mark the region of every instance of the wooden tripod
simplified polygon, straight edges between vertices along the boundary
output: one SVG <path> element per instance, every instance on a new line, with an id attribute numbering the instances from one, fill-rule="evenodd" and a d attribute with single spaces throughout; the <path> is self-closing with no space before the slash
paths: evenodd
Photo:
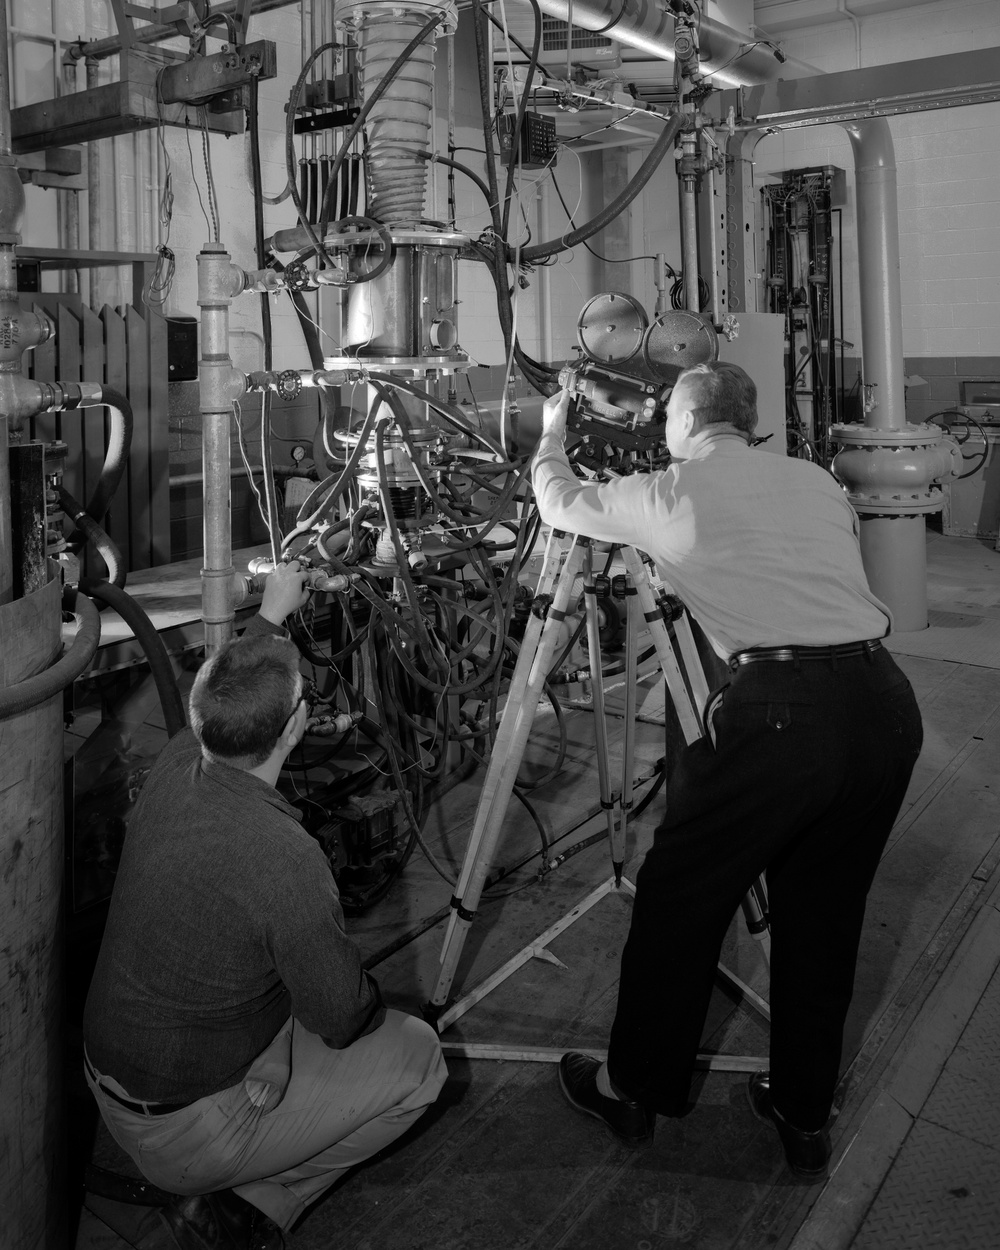
<path id="1" fill-rule="evenodd" d="M 612 798 L 592 545 L 589 538 L 552 531 L 547 542 L 533 608 L 526 628 L 480 796 L 473 827 L 452 902 L 452 909 L 440 956 L 441 970 L 426 1013 L 441 1033 L 532 957 L 555 958 L 546 950 L 550 942 L 612 890 L 624 889 L 634 895 L 635 886 L 622 875 L 627 825 L 632 807 L 639 615 L 649 631 L 664 680 L 687 744 L 706 732 L 701 716 L 710 695 L 687 615 L 673 615 L 667 590 L 652 566 L 632 547 L 620 547 L 627 574 L 626 697 L 621 791 L 616 805 Z M 473 921 L 496 847 L 533 722 L 570 605 L 575 581 L 582 570 L 601 805 L 605 812 L 613 875 L 571 911 L 464 997 L 448 1002 L 464 942 Z M 563 1050 L 442 1042 L 446 1052 L 470 1057 L 509 1058 L 557 1062 Z M 764 883 L 759 880 L 744 899 L 743 909 L 750 933 L 769 951 Z M 699 1055 L 699 1066 L 734 1071 L 754 1071 L 767 1065 L 762 1059 L 735 1056 Z M 770 1020 L 767 1002 L 721 964 L 720 972 L 764 1018 Z M 673 640 L 667 624 L 674 620 Z"/>

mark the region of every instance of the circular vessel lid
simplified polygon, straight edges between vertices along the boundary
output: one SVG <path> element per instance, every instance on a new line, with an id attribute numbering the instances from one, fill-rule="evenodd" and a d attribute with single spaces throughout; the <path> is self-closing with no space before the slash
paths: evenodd
<path id="1" fill-rule="evenodd" d="M 629 360 L 639 351 L 648 323 L 647 315 L 641 305 L 631 296 L 621 293 L 606 293 L 594 297 L 584 306 L 578 321 L 578 340 L 584 352 L 590 359 L 608 364 L 619 363 Z"/>
<path id="2" fill-rule="evenodd" d="M 650 327 L 643 344 L 644 361 L 656 376 L 671 380 L 677 370 L 714 361 L 718 358 L 719 347 L 718 336 L 711 322 L 700 314 L 686 310 L 672 310 L 657 317 Z"/>

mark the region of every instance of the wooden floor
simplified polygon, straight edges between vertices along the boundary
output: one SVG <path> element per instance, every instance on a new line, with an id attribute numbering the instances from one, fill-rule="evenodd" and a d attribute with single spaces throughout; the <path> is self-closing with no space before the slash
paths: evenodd
<path id="1" fill-rule="evenodd" d="M 840 1166 L 825 1187 L 795 1185 L 785 1169 L 776 1137 L 746 1109 L 743 1075 L 715 1071 L 703 1077 L 695 1110 L 683 1120 L 659 1120 L 653 1146 L 634 1152 L 563 1102 L 552 1064 L 452 1058 L 442 1098 L 405 1140 L 354 1173 L 309 1211 L 289 1239 L 291 1250 L 528 1250 L 657 1250 L 677 1244 L 709 1250 L 746 1250 L 790 1246 L 815 1212 L 839 1207 L 838 1179 L 871 1143 L 865 1135 L 869 1112 L 934 988 L 997 880 L 1000 852 L 997 761 L 1000 757 L 1000 668 L 950 658 L 947 629 L 935 655 L 897 655 L 917 692 L 925 720 L 924 748 L 872 893 L 847 1039 L 845 1076 L 833 1138 Z M 614 1009 L 618 956 L 628 923 L 628 895 L 612 890 L 550 945 L 557 962 L 534 957 L 443 1035 L 479 1042 L 557 1048 L 602 1048 Z M 453 991 L 469 988 L 561 918 L 610 875 L 606 847 L 597 844 L 539 879 L 538 856 L 490 889 L 466 943 Z M 391 1002 L 419 1012 L 434 991 L 452 882 L 416 857 L 391 895 L 352 927 Z M 932 608 L 991 619 L 999 634 L 1000 555 L 981 542 L 929 535 L 929 597 Z M 579 710 L 570 717 L 567 768 L 545 792 L 531 796 L 552 836 L 593 811 L 597 796 L 591 713 Z M 482 777 L 478 775 L 446 795 L 427 826 L 429 844 L 446 875 L 453 877 L 464 853 Z M 733 1055 L 766 1056 L 768 1031 L 753 1010 L 718 992 L 704 1046 Z M 138 1213 L 91 1198 L 81 1215 L 75 1250 L 119 1250 L 136 1236 Z M 766 995 L 766 966 L 741 921 L 734 922 L 724 955 L 727 966 Z M 510 807 L 496 865 L 514 866 L 539 849 L 536 827 L 517 805 Z M 643 775 L 663 752 L 663 728 L 643 722 L 638 728 L 637 769 Z M 539 713 L 531 743 L 532 759 L 550 759 L 558 736 L 552 714 Z M 626 872 L 636 870 L 659 811 L 657 800 L 633 829 Z M 854 1230 L 846 1225 L 809 1244 L 816 1250 L 850 1245 Z M 117 1165 L 121 1157 L 98 1129 L 93 1157 Z M 551 856 L 601 826 L 593 818 L 547 853 Z M 664 992 L 669 994 L 671 962 L 686 958 L 681 949 L 664 952 Z"/>

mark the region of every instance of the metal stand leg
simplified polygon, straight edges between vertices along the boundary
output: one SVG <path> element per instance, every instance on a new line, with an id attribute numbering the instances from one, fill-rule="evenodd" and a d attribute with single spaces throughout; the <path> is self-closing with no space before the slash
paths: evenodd
<path id="1" fill-rule="evenodd" d="M 556 648 L 559 626 L 565 617 L 574 581 L 583 559 L 586 541 L 574 536 L 568 552 L 563 551 L 562 539 L 553 532 L 547 544 L 535 602 L 544 602 L 554 581 L 555 589 L 544 622 L 533 613 L 528 622 L 476 812 L 474 826 L 452 902 L 452 910 L 441 954 L 441 972 L 430 1005 L 441 1008 L 446 1003 L 468 929 L 472 922 L 492 859 L 541 694 Z"/>
<path id="2" fill-rule="evenodd" d="M 594 577 L 592 548 L 588 545 L 584 566 L 584 589 L 589 659 L 591 679 L 600 802 L 606 814 L 608 837 L 616 883 L 620 883 L 624 858 L 624 833 L 616 822 L 611 790 L 604 689 L 601 670 L 600 629 L 596 599 L 596 585 Z"/>

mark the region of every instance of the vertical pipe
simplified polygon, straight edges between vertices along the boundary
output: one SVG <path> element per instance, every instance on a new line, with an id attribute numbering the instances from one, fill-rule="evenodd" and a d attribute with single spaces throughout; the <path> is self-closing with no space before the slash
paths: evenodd
<path id="1" fill-rule="evenodd" d="M 680 226 L 683 286 L 686 308 L 696 313 L 700 311 L 696 181 L 695 165 L 697 152 L 697 141 L 694 129 L 687 129 L 681 135 L 681 156 L 678 165 L 678 182 L 680 202 L 679 222 Z M 680 105 L 685 107 L 682 95 Z"/>
<path id="2" fill-rule="evenodd" d="M 694 178 L 681 178 L 681 215 L 680 219 L 683 281 L 686 307 L 689 311 L 698 312 L 700 308 L 697 233 L 697 207 Z"/>
<path id="3" fill-rule="evenodd" d="M 65 246 L 70 250 L 75 251 L 79 250 L 80 242 L 79 202 L 79 190 L 72 189 L 61 192 L 64 211 L 64 228 Z M 64 96 L 74 93 L 76 89 L 76 61 L 66 61 L 63 66 L 62 83 Z M 63 280 L 67 292 L 78 293 L 80 286 L 80 275 L 78 269 L 72 268 L 64 271 Z"/>
<path id="4" fill-rule="evenodd" d="M 722 314 L 720 294 L 719 273 L 718 226 L 719 213 L 716 201 L 715 166 L 709 166 L 707 177 L 708 220 L 710 224 L 709 235 L 709 249 L 711 284 L 711 301 L 713 324 L 718 327 L 722 324 Z"/>
<path id="5" fill-rule="evenodd" d="M 20 242 L 20 232 L 24 209 L 24 191 L 17 173 L 11 145 L 9 50 L 6 2 L 0 3 L 0 300 L 16 305 L 17 293 L 15 258 L 16 245 Z M 0 455 L 5 463 L 0 482 L 0 603 L 9 602 L 12 596 L 13 576 L 13 554 L 10 540 L 11 526 L 8 436 L 7 420 L 3 419 Z M 19 350 L 15 355 L 5 353 L 10 359 L 0 360 L 0 364 L 19 371 L 21 354 Z M 0 416 L 6 418 L 9 413 L 1 412 Z"/>
<path id="6" fill-rule="evenodd" d="M 536 277 L 538 288 L 539 349 L 541 363 L 549 363 L 553 357 L 551 293 L 551 280 L 549 267 L 541 264 L 536 271 Z M 539 239 L 549 239 L 548 214 L 548 203 L 544 188 L 540 186 L 536 194 L 537 206 L 537 227 Z"/>
<path id="7" fill-rule="evenodd" d="M 855 160 L 863 367 L 863 383 L 871 388 L 875 406 L 865 414 L 865 424 L 874 429 L 900 430 L 905 427 L 905 405 L 896 170 L 891 132 L 885 118 L 872 118 L 843 124 L 851 141 Z"/>
<path id="8" fill-rule="evenodd" d="M 202 594 L 205 643 L 210 655 L 232 637 L 234 619 L 231 508 L 231 425 L 232 401 L 226 396 L 233 367 L 229 352 L 229 310 L 231 301 L 227 281 L 231 271 L 230 256 L 220 244 L 206 243 L 198 257 L 201 354 L 199 365 L 199 389 L 203 428 L 202 437 L 204 489 Z"/>
<path id="9" fill-rule="evenodd" d="M 93 252 L 101 250 L 101 176 L 100 149 L 97 140 L 86 144 L 87 155 L 88 249 Z M 89 272 L 89 304 L 96 311 L 100 306 L 101 270 L 92 267 Z M 88 92 L 97 87 L 99 78 L 99 61 L 89 56 L 86 60 L 86 84 Z"/>
<path id="10" fill-rule="evenodd" d="M 14 555 L 12 541 L 12 533 L 9 440 L 8 420 L 6 414 L 0 412 L 0 606 L 11 601 L 13 597 L 13 567 Z"/>

